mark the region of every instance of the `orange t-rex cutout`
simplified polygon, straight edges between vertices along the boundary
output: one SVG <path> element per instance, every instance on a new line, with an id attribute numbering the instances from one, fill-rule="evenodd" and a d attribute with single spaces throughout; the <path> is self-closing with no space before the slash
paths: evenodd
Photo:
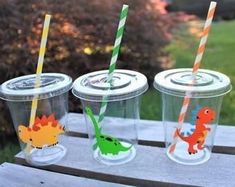
<path id="1" fill-rule="evenodd" d="M 197 148 L 201 151 L 204 147 L 205 140 L 207 136 L 208 132 L 212 129 L 206 127 L 206 125 L 213 121 L 216 115 L 216 113 L 212 109 L 208 107 L 203 107 L 205 108 L 200 109 L 198 113 L 197 114 L 195 126 L 195 130 L 192 135 L 185 137 L 180 134 L 179 129 L 176 130 L 177 134 L 183 141 L 187 142 L 189 146 L 188 148 L 188 152 L 189 154 L 193 154 L 197 153 L 197 149 L 196 151 L 193 146 L 197 144 Z"/>
<path id="2" fill-rule="evenodd" d="M 37 117 L 36 116 L 35 122 L 31 129 L 21 125 L 18 128 L 19 138 L 25 143 L 30 145 L 34 148 L 42 149 L 42 147 L 47 146 L 52 146 L 57 144 L 58 142 L 58 135 L 64 133 L 64 129 L 55 118 L 53 114 L 47 117 L 44 114 L 41 118 Z"/>

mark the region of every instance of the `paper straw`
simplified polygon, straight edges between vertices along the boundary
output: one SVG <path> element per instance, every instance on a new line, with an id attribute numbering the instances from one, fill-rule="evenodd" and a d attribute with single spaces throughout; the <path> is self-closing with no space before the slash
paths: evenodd
<path id="1" fill-rule="evenodd" d="M 217 2 L 212 1 L 209 8 L 206 21 L 204 27 L 202 36 L 200 42 L 199 46 L 195 60 L 192 73 L 192 81 L 189 85 L 189 86 L 193 86 L 193 85 L 196 80 L 196 76 L 198 72 L 205 49 L 208 36 L 211 26 L 212 21 L 214 16 L 214 14 L 216 7 Z M 188 91 L 185 96 L 183 102 L 183 103 L 178 120 L 178 126 L 174 133 L 173 140 L 172 144 L 171 144 L 169 152 L 172 153 L 173 153 L 176 147 L 176 145 L 178 137 L 177 133 L 177 129 L 181 130 L 188 108 L 190 101 L 191 96 L 192 98 L 192 93 Z"/>
<path id="2" fill-rule="evenodd" d="M 43 29 L 41 40 L 40 48 L 39 53 L 37 68 L 36 73 L 35 87 L 33 88 L 39 88 L 41 84 L 40 78 L 41 80 L 41 75 L 43 67 L 44 58 L 46 49 L 47 38 L 49 29 L 49 26 L 51 17 L 52 16 L 47 14 L 45 17 Z M 29 127 L 32 127 L 34 123 L 35 119 L 38 102 L 38 95 L 35 95 L 33 100 L 32 103 L 31 109 L 30 120 Z"/>
<path id="3" fill-rule="evenodd" d="M 122 10 L 120 16 L 119 23 L 116 35 L 116 37 L 112 53 L 112 57 L 110 62 L 107 81 L 110 84 L 108 90 L 109 91 L 111 87 L 111 82 L 115 68 L 116 68 L 116 64 L 120 49 L 120 46 L 124 31 L 126 20 L 128 13 L 128 8 L 129 6 L 124 4 L 122 8 Z M 107 104 L 108 94 L 104 96 L 103 95 L 102 102 L 99 115 L 98 123 L 99 123 L 103 120 L 107 106 Z"/>

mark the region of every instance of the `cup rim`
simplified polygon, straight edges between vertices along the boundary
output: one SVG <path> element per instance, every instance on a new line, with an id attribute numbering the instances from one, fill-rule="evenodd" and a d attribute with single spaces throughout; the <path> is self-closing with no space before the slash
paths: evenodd
<path id="1" fill-rule="evenodd" d="M 64 94 L 70 90 L 72 86 L 72 79 L 70 76 L 60 73 L 42 73 L 41 75 L 41 79 L 43 78 L 45 79 L 49 77 L 53 80 L 51 83 L 38 88 L 36 88 L 32 87 L 32 85 L 25 88 L 24 87 L 24 81 L 31 80 L 29 81 L 35 80 L 36 74 L 26 75 L 14 78 L 7 81 L 3 83 L 0 87 L 0 98 L 6 101 L 14 101 L 18 102 L 25 101 L 31 101 L 36 98 L 39 100 L 45 99 Z M 20 88 L 16 87 L 16 83 L 20 83 Z"/>

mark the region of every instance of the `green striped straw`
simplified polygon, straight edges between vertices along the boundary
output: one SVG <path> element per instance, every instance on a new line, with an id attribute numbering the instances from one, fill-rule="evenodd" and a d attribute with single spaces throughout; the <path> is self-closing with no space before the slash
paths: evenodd
<path id="1" fill-rule="evenodd" d="M 108 93 L 110 89 L 112 84 L 111 79 L 112 81 L 113 74 L 116 67 L 116 64 L 118 56 L 120 50 L 120 46 L 122 38 L 124 31 L 126 20 L 128 13 L 128 5 L 124 4 L 122 8 L 122 10 L 120 16 L 118 28 L 116 35 L 116 37 L 112 53 L 112 57 L 110 63 L 109 68 L 107 81 L 110 85 L 109 84 Z M 108 94 L 104 96 L 103 95 L 101 107 L 99 115 L 98 123 L 100 123 L 104 118 L 105 112 L 107 107 L 107 103 L 108 95 L 110 94 Z"/>

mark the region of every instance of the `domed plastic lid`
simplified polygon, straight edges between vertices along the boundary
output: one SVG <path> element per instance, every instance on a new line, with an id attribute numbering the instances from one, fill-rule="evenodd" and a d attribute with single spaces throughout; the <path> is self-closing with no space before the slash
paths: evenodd
<path id="1" fill-rule="evenodd" d="M 64 74 L 56 73 L 44 73 L 42 74 L 41 75 L 41 84 L 39 88 L 34 88 L 35 84 L 36 75 L 35 74 L 18 77 L 7 81 L 2 84 L 0 88 L 0 97 L 5 100 L 12 101 L 29 101 L 33 100 L 34 96 L 37 95 L 39 100 L 40 99 L 44 99 L 56 96 L 64 93 L 71 89 L 72 83 L 72 78 Z"/>
<path id="2" fill-rule="evenodd" d="M 109 89 L 110 84 L 107 82 L 108 70 L 101 70 L 103 71 L 98 71 L 86 74 L 76 79 L 73 85 L 72 91 L 75 96 L 83 100 L 96 101 L 98 102 L 102 101 L 102 97 L 108 95 L 108 101 L 113 101 L 124 100 L 132 98 L 140 95 L 145 92 L 148 88 L 147 79 L 143 74 L 133 71 L 127 70 L 115 70 L 113 76 L 111 89 Z"/>
<path id="3" fill-rule="evenodd" d="M 154 87 L 160 91 L 164 93 L 165 93 L 177 96 L 184 97 L 186 92 L 191 92 L 193 98 L 194 97 L 205 97 L 213 97 L 226 94 L 227 93 L 231 90 L 231 85 L 229 77 L 221 73 L 209 70 L 201 69 L 199 71 L 196 77 L 196 80 L 193 85 L 189 86 L 192 81 L 192 69 L 174 69 L 170 70 L 167 70 L 159 73 L 155 76 L 154 83 Z"/>

